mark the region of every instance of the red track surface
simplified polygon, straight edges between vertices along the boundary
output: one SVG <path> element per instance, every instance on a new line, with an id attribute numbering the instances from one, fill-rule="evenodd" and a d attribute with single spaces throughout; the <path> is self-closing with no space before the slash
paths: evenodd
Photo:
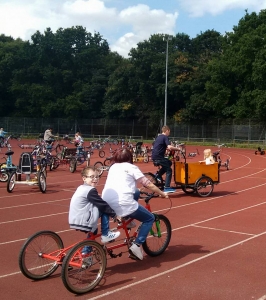
<path id="1" fill-rule="evenodd" d="M 121 258 L 112 259 L 108 258 L 108 266 L 103 280 L 92 292 L 78 297 L 81 299 L 127 299 L 216 299 L 266 299 L 265 269 L 266 253 L 265 249 L 266 239 L 266 200 L 265 196 L 266 176 L 266 156 L 256 156 L 252 150 L 226 148 L 222 156 L 231 158 L 229 171 L 221 170 L 220 183 L 215 187 L 211 197 L 201 198 L 195 195 L 186 195 L 180 190 L 171 195 L 172 207 L 168 200 L 160 198 L 151 201 L 152 209 L 166 214 L 172 225 L 172 238 L 169 246 L 163 255 L 153 258 L 145 255 L 144 261 L 134 261 L 128 258 L 126 251 Z M 48 173 L 46 194 L 42 194 L 38 188 L 25 185 L 16 185 L 11 195 L 6 190 L 6 183 L 0 183 L 0 282 L 1 300 L 18 299 L 74 299 L 75 296 L 66 290 L 60 277 L 60 268 L 46 280 L 34 282 L 24 277 L 20 272 L 18 265 L 18 252 L 28 237 L 39 230 L 52 230 L 60 235 L 66 245 L 83 238 L 84 234 L 68 229 L 68 211 L 70 199 L 77 186 L 81 183 L 80 173 L 81 167 L 73 174 L 60 165 L 57 170 Z M 16 141 L 11 141 L 15 153 L 13 162 L 17 165 L 19 155 L 22 151 L 17 145 Z M 156 170 L 152 163 L 138 163 L 142 171 Z M 106 178 L 104 173 L 97 189 L 101 192 Z M 92 158 L 92 162 L 100 160 L 96 152 Z M 195 147 L 187 147 L 188 151 L 195 152 Z M 199 156 L 190 160 L 199 160 L 203 158 Z M 204 148 L 198 147 L 201 154 Z"/>

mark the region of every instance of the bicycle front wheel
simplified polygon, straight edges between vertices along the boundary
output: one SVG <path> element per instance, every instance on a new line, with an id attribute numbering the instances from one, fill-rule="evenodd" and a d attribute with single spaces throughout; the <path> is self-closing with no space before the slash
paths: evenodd
<path id="1" fill-rule="evenodd" d="M 19 267 L 23 275 L 31 279 L 36 280 L 40 280 L 45 278 L 49 276 L 54 273 L 59 266 L 55 260 L 44 258 L 43 254 L 53 253 L 52 255 L 55 257 L 60 254 L 62 248 L 64 248 L 63 243 L 60 237 L 55 232 L 49 231 L 40 231 L 31 236 L 25 243 L 21 249 L 19 255 Z"/>
<path id="2" fill-rule="evenodd" d="M 147 255 L 154 257 L 160 255 L 165 251 L 169 244 L 171 237 L 171 224 L 169 220 L 166 216 L 162 215 L 155 215 L 155 220 L 148 236 L 146 240 L 143 244 L 143 249 Z"/>
<path id="3" fill-rule="evenodd" d="M 84 240 L 73 247 L 69 252 L 65 258 L 63 262 L 61 275 L 63 283 L 68 290 L 73 293 L 77 294 L 81 294 L 86 293 L 95 288 L 103 278 L 105 272 L 107 261 L 105 252 L 100 244 L 94 241 Z M 85 255 L 82 252 L 85 246 L 87 251 Z"/>

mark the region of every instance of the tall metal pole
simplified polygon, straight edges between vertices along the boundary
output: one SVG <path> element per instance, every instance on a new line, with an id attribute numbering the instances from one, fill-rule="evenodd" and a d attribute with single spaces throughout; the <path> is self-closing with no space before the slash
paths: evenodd
<path id="1" fill-rule="evenodd" d="M 166 53 L 166 75 L 165 79 L 166 77 L 165 84 L 165 104 L 164 121 L 164 125 L 167 125 L 167 93 L 168 77 L 168 44 L 169 40 L 172 40 L 172 36 L 167 36 L 166 40 L 167 44 Z"/>

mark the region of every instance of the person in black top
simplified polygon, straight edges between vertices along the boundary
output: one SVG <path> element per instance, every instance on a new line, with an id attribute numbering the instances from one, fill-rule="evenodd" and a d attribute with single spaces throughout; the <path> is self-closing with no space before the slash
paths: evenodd
<path id="1" fill-rule="evenodd" d="M 158 136 L 155 140 L 153 145 L 152 156 L 152 160 L 157 162 L 162 167 L 159 172 L 158 177 L 162 179 L 162 175 L 166 173 L 165 184 L 164 192 L 167 193 L 172 193 L 176 190 L 170 187 L 172 175 L 172 162 L 167 158 L 165 158 L 165 153 L 167 149 L 170 150 L 177 150 L 179 149 L 173 146 L 172 146 L 170 142 L 168 137 L 170 134 L 170 128 L 166 125 L 162 127 L 162 134 L 158 135 Z"/>

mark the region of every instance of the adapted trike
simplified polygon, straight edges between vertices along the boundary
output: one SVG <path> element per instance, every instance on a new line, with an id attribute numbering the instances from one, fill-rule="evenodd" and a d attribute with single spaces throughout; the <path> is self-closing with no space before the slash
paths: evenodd
<path id="1" fill-rule="evenodd" d="M 72 174 L 73 173 L 76 171 L 77 166 L 76 151 L 77 151 L 76 148 L 69 148 L 65 146 L 64 146 L 62 150 L 62 152 L 57 153 L 55 158 L 54 158 L 52 163 L 53 169 L 55 169 L 59 167 L 61 165 L 66 167 L 69 166 L 69 170 Z"/>
<path id="2" fill-rule="evenodd" d="M 14 153 L 11 149 L 11 148 L 9 145 L 8 151 L 5 153 L 6 157 L 2 157 L 5 159 L 5 163 L 1 163 L 0 166 L 0 180 L 1 182 L 5 182 L 9 180 L 8 179 L 11 173 L 16 171 L 17 167 L 12 163 L 12 156 Z"/>
<path id="3" fill-rule="evenodd" d="M 126 227 L 134 220 L 130 218 L 126 219 L 122 218 L 114 230 L 123 230 L 126 237 L 119 241 L 102 245 L 94 240 L 102 234 L 91 234 L 90 237 L 69 246 L 64 247 L 62 239 L 57 233 L 50 231 L 41 231 L 36 233 L 27 239 L 20 251 L 19 256 L 19 266 L 23 275 L 33 280 L 40 280 L 48 277 L 56 271 L 59 266 L 62 266 L 61 277 L 66 288 L 71 292 L 77 294 L 82 294 L 88 292 L 96 287 L 102 279 L 104 275 L 107 263 L 107 254 L 112 258 L 122 257 L 122 251 L 114 254 L 114 250 L 125 247 L 127 253 L 137 235 L 141 223 L 136 227 L 136 231 L 132 232 Z M 146 240 L 142 246 L 144 251 L 151 257 L 159 256 L 165 251 L 169 244 L 171 237 L 171 223 L 165 215 L 158 214 L 154 214 L 155 218 L 154 223 Z M 145 208 L 151 211 L 149 201 L 157 195 L 142 192 L 142 197 L 146 203 Z M 90 249 L 88 254 L 84 255 L 81 253 L 85 246 Z M 130 254 L 129 258 L 138 259 Z"/>
<path id="4" fill-rule="evenodd" d="M 10 194 L 12 192 L 16 184 L 37 185 L 42 193 L 46 193 L 46 177 L 45 166 L 42 166 L 40 160 L 37 159 L 34 161 L 32 156 L 31 153 L 25 152 L 23 152 L 20 157 L 19 165 L 10 175 L 7 182 L 7 190 Z M 24 180 L 21 179 L 23 178 Z"/>

